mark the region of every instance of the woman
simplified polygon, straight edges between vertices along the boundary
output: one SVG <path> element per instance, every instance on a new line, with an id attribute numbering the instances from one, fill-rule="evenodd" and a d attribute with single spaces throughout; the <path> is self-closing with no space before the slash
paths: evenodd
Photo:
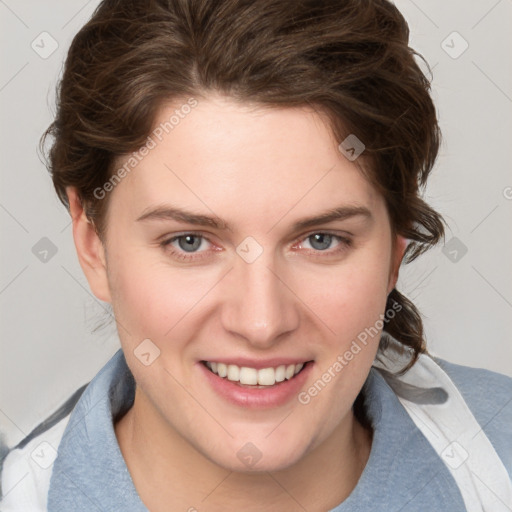
<path id="1" fill-rule="evenodd" d="M 143 1 L 105 0 L 72 42 L 60 87 L 57 117 L 46 134 L 55 137 L 48 160 L 57 193 L 70 212 L 78 257 L 94 296 L 112 305 L 122 347 L 95 378 L 8 454 L 4 462 L 2 510 L 246 511 L 477 510 L 511 510 L 512 502 L 511 472 L 512 379 L 492 372 L 458 366 L 428 355 L 420 316 L 414 305 L 395 288 L 401 263 L 411 261 L 443 238 L 443 219 L 419 197 L 438 153 L 440 133 L 427 81 L 408 46 L 408 25 L 395 7 L 387 1 L 205 0 Z"/>

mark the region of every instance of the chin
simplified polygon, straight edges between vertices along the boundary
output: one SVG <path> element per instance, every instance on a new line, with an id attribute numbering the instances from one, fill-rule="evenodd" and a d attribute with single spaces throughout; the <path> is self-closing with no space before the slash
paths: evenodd
<path id="1" fill-rule="evenodd" d="M 221 446 L 219 451 L 215 452 L 203 452 L 211 461 L 227 470 L 242 473 L 254 473 L 284 470 L 295 464 L 305 456 L 308 447 L 307 443 L 292 443 L 289 438 L 285 446 L 282 442 L 269 442 L 269 439 L 262 438 L 260 440 L 248 441 L 245 436 L 243 441 L 237 441 L 230 438 L 229 448 L 226 443 Z"/>

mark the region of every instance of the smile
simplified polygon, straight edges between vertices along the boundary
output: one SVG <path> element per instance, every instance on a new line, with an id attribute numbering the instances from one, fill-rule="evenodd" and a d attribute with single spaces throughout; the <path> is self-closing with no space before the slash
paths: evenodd
<path id="1" fill-rule="evenodd" d="M 286 380 L 290 380 L 301 371 L 306 363 L 283 365 L 258 369 L 244 366 L 241 367 L 233 364 L 226 364 L 217 362 L 205 361 L 204 364 L 211 372 L 234 383 L 238 383 L 243 386 L 253 386 L 262 387 L 273 386 Z"/>
<path id="2" fill-rule="evenodd" d="M 238 407 L 254 409 L 267 409 L 282 406 L 296 399 L 299 392 L 305 385 L 314 368 L 314 360 L 280 360 L 254 361 L 241 359 L 237 361 L 212 361 L 204 360 L 196 362 L 209 388 L 221 398 Z"/>

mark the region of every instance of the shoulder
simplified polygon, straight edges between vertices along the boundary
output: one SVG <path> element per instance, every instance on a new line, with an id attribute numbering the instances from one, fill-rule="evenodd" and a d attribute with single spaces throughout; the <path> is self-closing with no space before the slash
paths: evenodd
<path id="1" fill-rule="evenodd" d="M 4 512 L 25 511 L 46 511 L 46 502 L 53 465 L 57 455 L 59 445 L 69 420 L 72 411 L 87 385 L 87 383 L 78 390 L 57 410 L 42 422 L 28 435 L 12 448 L 2 447 L 2 455 L 0 461 L 0 510 Z"/>
<path id="2" fill-rule="evenodd" d="M 508 471 L 512 475 L 512 378 L 502 374 L 481 368 L 474 368 L 453 363 L 437 357 L 432 357 L 449 376 L 454 383 L 476 419 L 493 445 Z"/>
<path id="3" fill-rule="evenodd" d="M 0 510 L 4 512 L 25 511 L 46 511 L 46 503 L 53 463 L 57 455 L 59 444 L 69 419 L 69 414 L 44 432 L 30 439 L 22 448 L 19 444 L 8 452 L 3 461 L 1 476 L 1 482 L 2 498 L 0 504 Z"/>
<path id="4" fill-rule="evenodd" d="M 457 387 L 466 402 L 472 411 L 479 423 L 486 423 L 497 415 L 504 414 L 509 418 L 512 413 L 512 377 L 485 369 L 481 368 L 474 368 L 453 363 L 434 356 L 434 359 L 439 365 L 450 377 Z"/>

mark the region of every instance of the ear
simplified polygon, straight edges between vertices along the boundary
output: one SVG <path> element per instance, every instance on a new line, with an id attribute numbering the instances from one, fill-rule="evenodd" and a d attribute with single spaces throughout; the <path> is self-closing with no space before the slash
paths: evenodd
<path id="1" fill-rule="evenodd" d="M 393 252 L 391 262 L 390 275 L 388 285 L 388 295 L 395 287 L 398 279 L 399 273 L 399 269 L 406 249 L 408 244 L 408 240 L 400 235 L 396 235 L 394 242 L 393 248 Z"/>
<path id="2" fill-rule="evenodd" d="M 111 302 L 110 287 L 109 289 L 105 251 L 103 245 L 93 225 L 86 215 L 77 191 L 75 187 L 67 187 L 66 192 L 68 197 L 73 226 L 73 236 L 78 258 L 82 269 L 88 281 L 91 290 L 96 297 L 101 300 L 107 302 Z"/>

